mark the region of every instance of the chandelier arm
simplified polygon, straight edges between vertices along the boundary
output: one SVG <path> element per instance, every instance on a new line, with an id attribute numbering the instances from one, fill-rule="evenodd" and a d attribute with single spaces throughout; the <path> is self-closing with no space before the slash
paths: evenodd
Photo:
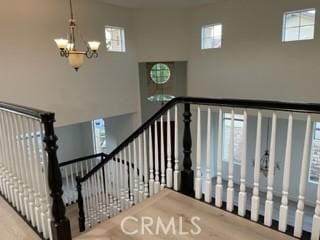
<path id="1" fill-rule="evenodd" d="M 88 46 L 86 51 L 85 54 L 88 59 L 95 58 L 99 57 L 98 56 L 98 52 L 94 50 L 94 51 Z"/>
<path id="2" fill-rule="evenodd" d="M 93 57 L 93 53 L 89 47 L 87 47 L 87 52 L 86 50 L 85 54 L 88 59 L 91 59 Z"/>
<path id="3" fill-rule="evenodd" d="M 65 57 L 68 58 L 70 53 L 69 54 L 69 50 L 67 49 L 63 50 L 65 51 Z"/>
<path id="4" fill-rule="evenodd" d="M 60 56 L 63 57 L 68 57 L 69 56 L 69 52 L 68 49 L 60 49 Z"/>

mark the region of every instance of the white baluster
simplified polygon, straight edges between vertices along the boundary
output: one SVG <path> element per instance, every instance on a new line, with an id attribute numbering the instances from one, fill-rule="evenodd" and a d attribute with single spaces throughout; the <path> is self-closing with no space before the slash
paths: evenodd
<path id="1" fill-rule="evenodd" d="M 199 106 L 198 105 L 197 114 L 197 147 L 196 168 L 195 187 L 195 196 L 197 199 L 201 199 L 202 197 L 202 192 L 201 185 L 202 187 L 201 164 L 201 111 Z"/>
<path id="2" fill-rule="evenodd" d="M 39 149 L 41 149 L 41 153 L 42 153 L 41 157 L 42 163 L 41 161 L 42 169 L 42 184 L 44 188 L 44 192 L 42 201 L 42 210 L 41 217 L 42 223 L 44 226 L 45 231 L 43 233 L 45 238 L 51 237 L 52 239 L 51 232 L 51 205 L 49 199 L 50 198 L 48 188 L 49 190 L 48 179 L 48 161 L 46 153 L 44 149 L 44 147 L 43 142 L 39 142 Z M 44 131 L 42 127 L 42 125 L 40 125 L 40 139 L 42 140 L 44 139 L 43 135 Z"/>
<path id="3" fill-rule="evenodd" d="M 88 215 L 87 200 L 87 192 L 86 183 L 88 182 L 83 182 L 82 187 L 83 203 L 84 208 L 85 222 L 85 226 L 87 229 L 88 225 Z"/>
<path id="4" fill-rule="evenodd" d="M 167 115 L 167 162 L 166 179 L 166 184 L 168 188 L 172 188 L 173 186 L 173 173 L 172 164 L 171 141 L 171 123 L 170 110 L 168 110 Z"/>
<path id="5" fill-rule="evenodd" d="M 121 165 L 120 167 L 121 162 L 120 164 L 121 159 L 119 159 L 119 155 L 117 155 L 116 158 L 116 186 L 117 194 L 116 192 L 117 196 L 117 211 L 119 212 L 121 211 L 121 207 L 120 190 L 120 169 Z"/>
<path id="6" fill-rule="evenodd" d="M 303 226 L 304 206 L 304 197 L 307 178 L 308 166 L 309 156 L 310 146 L 311 124 L 311 117 L 312 116 L 308 115 L 307 120 L 305 136 L 303 153 L 303 157 L 301 167 L 300 177 L 299 188 L 299 192 L 298 203 L 296 212 L 295 217 L 294 232 L 294 236 L 300 238 L 302 235 Z"/>
<path id="7" fill-rule="evenodd" d="M 232 212 L 234 207 L 233 200 L 234 196 L 233 169 L 234 153 L 233 155 L 234 141 L 234 110 L 232 110 L 231 115 L 231 123 L 229 139 L 228 154 L 229 157 L 228 162 L 228 178 L 227 197 L 227 211 L 228 211 Z"/>
<path id="8" fill-rule="evenodd" d="M 94 180 L 94 188 L 96 199 L 96 203 L 95 208 L 97 216 L 97 222 L 100 223 L 102 219 L 102 216 L 100 210 L 100 204 L 101 204 L 99 188 L 98 175 L 99 171 L 97 172 L 92 176 Z M 118 202 L 120 198 L 120 197 L 118 193 Z M 118 188 L 119 190 L 119 185 Z M 119 209 L 119 204 L 118 207 Z"/>
<path id="9" fill-rule="evenodd" d="M 136 140 L 134 140 L 133 143 L 134 157 L 133 155 L 134 159 L 134 203 L 137 204 L 139 199 L 139 183 L 137 169 L 138 169 L 137 156 L 136 144 Z"/>
<path id="10" fill-rule="evenodd" d="M 154 171 L 153 156 L 153 152 L 152 135 L 152 126 L 150 126 L 149 129 L 149 167 L 150 173 L 149 186 L 149 190 L 150 196 L 153 196 L 154 192 Z"/>
<path id="11" fill-rule="evenodd" d="M 37 140 L 38 142 L 37 136 L 37 132 L 36 123 L 34 122 L 33 121 L 31 125 L 33 137 L 32 139 L 33 153 L 33 168 L 35 172 L 36 184 L 35 202 L 34 209 L 35 207 L 36 223 L 36 224 L 38 231 L 41 231 L 41 210 L 40 212 L 41 206 L 41 189 L 42 191 L 41 185 L 42 183 L 41 178 L 40 159 L 39 154 L 40 156 L 39 150 L 37 147 Z"/>
<path id="12" fill-rule="evenodd" d="M 287 138 L 285 156 L 284 168 L 283 181 L 282 197 L 279 216 L 279 230 L 286 233 L 287 227 L 288 205 L 288 193 L 290 181 L 290 171 L 291 159 L 292 139 L 292 132 L 293 118 L 292 114 L 290 114 L 288 120 Z"/>
<path id="13" fill-rule="evenodd" d="M 120 168 L 119 170 L 120 174 L 119 178 L 120 186 L 120 206 L 122 212 L 125 208 L 125 201 L 124 184 L 125 178 L 124 173 L 125 161 L 122 165 L 122 161 L 124 160 L 121 150 L 120 152 L 119 155 L 120 160 L 119 167 Z"/>
<path id="14" fill-rule="evenodd" d="M 255 152 L 254 174 L 253 195 L 252 195 L 251 216 L 251 220 L 256 221 L 258 221 L 259 211 L 260 199 L 259 194 L 259 190 L 260 170 L 260 164 L 261 144 L 261 123 L 262 119 L 261 112 L 258 112 L 257 121 L 256 141 Z"/>
<path id="15" fill-rule="evenodd" d="M 154 188 L 154 192 L 157 193 L 160 191 L 159 172 L 159 154 L 158 149 L 159 151 L 158 138 L 158 131 L 157 122 L 155 122 L 155 135 L 154 133 L 155 142 L 154 146 L 155 150 L 155 179 Z"/>
<path id="16" fill-rule="evenodd" d="M 34 202 L 33 195 L 32 183 L 33 173 L 34 175 L 33 169 L 30 168 L 31 164 L 30 163 L 30 156 L 29 152 L 30 150 L 30 146 L 28 149 L 29 133 L 27 130 L 27 118 L 25 117 L 20 117 L 20 124 L 21 132 L 22 140 L 21 138 L 22 147 L 24 168 L 25 173 L 26 193 L 25 202 L 28 209 L 28 217 L 27 219 L 32 222 L 34 222 L 33 205 L 33 200 Z M 30 173 L 30 177 L 28 176 L 27 175 L 28 171 Z"/>
<path id="17" fill-rule="evenodd" d="M 4 157 L 4 150 L 3 146 L 4 144 L 2 138 L 3 134 L 2 127 L 2 122 L 1 120 L 2 112 L 0 108 L 0 152 L 1 156 L 0 161 L 0 166 L 2 170 L 5 164 L 4 163 L 5 160 Z M 3 194 L 3 188 L 2 188 L 3 186 L 1 181 L 0 185 L 1 183 L 1 190 Z M 0 176 L 2 180 L 2 172 L 0 172 Z"/>
<path id="18" fill-rule="evenodd" d="M 116 215 L 118 210 L 117 207 L 118 203 L 117 198 L 117 182 L 116 178 L 117 174 L 116 167 L 116 159 L 115 157 L 112 161 L 112 169 L 110 170 L 110 174 L 112 177 L 112 185 L 113 207 L 113 215 Z"/>
<path id="19" fill-rule="evenodd" d="M 98 176 L 98 186 L 100 198 L 100 206 L 101 218 L 103 222 L 107 217 L 106 206 L 105 188 L 103 179 L 104 169 L 105 168 L 100 168 L 97 174 Z"/>
<path id="20" fill-rule="evenodd" d="M 12 176 L 11 169 L 11 160 L 9 142 L 7 139 L 9 139 L 8 132 L 8 126 L 6 122 L 6 112 L 2 112 L 1 118 L 2 128 L 3 138 L 2 143 L 4 144 L 5 152 L 5 161 L 6 165 L 5 166 L 5 170 L 3 173 L 3 183 L 5 191 L 6 196 L 9 201 L 11 201 L 10 188 L 9 190 L 10 180 Z M 19 211 L 21 211 L 21 208 L 18 199 L 15 200 L 15 205 L 16 205 Z"/>
<path id="21" fill-rule="evenodd" d="M 21 213 L 26 216 L 28 212 L 27 206 L 24 201 L 25 199 L 25 195 L 26 185 L 24 181 L 25 179 L 24 167 L 20 166 L 24 163 L 17 161 L 22 161 L 22 156 L 19 135 L 19 127 L 17 121 L 17 117 L 13 116 L 11 113 L 7 113 L 7 123 L 8 133 L 7 131 L 8 141 L 10 138 L 9 147 L 10 165 L 10 173 L 9 177 L 10 181 L 9 185 L 10 193 L 10 199 L 14 206 L 18 205 L 21 209 Z"/>
<path id="22" fill-rule="evenodd" d="M 64 191 L 69 192 L 70 187 L 69 182 L 69 175 L 68 166 L 66 166 L 62 169 L 64 169 L 66 181 L 66 186 L 64 190 Z M 70 198 L 69 193 L 66 197 L 66 202 L 67 200 L 66 204 L 70 204 L 71 200 L 70 202 Z"/>
<path id="23" fill-rule="evenodd" d="M 19 165 L 21 169 L 22 173 L 22 177 L 24 192 L 24 204 L 26 211 L 26 216 L 29 221 L 31 220 L 31 215 L 29 205 L 30 200 L 29 198 L 29 194 L 31 191 L 30 187 L 29 178 L 26 173 L 30 171 L 28 167 L 27 160 L 27 156 L 25 142 L 25 134 L 22 117 L 12 116 L 18 118 L 18 132 L 16 136 L 15 134 L 15 138 L 17 136 L 16 142 L 17 141 L 19 146 L 17 147 L 19 148 L 21 153 L 19 161 L 15 161 L 17 165 Z"/>
<path id="24" fill-rule="evenodd" d="M 206 179 L 204 185 L 204 187 L 205 201 L 209 203 L 212 201 L 212 188 L 211 169 L 211 109 L 212 108 L 208 107 L 207 118 L 207 139 L 206 158 L 207 156 L 206 163 Z"/>
<path id="25" fill-rule="evenodd" d="M 6 169 L 6 163 L 5 150 L 3 136 L 4 138 L 3 134 L 2 125 L 3 123 L 1 119 L 2 117 L 2 112 L 0 109 L 0 147 L 1 147 L 0 151 L 1 155 L 0 160 L 0 177 L 1 193 L 5 195 L 6 196 L 4 181 L 4 173 Z"/>
<path id="26" fill-rule="evenodd" d="M 110 216 L 110 183 L 108 173 L 108 169 L 106 169 L 110 166 L 109 165 L 108 163 L 104 165 L 103 170 L 104 168 L 105 184 L 105 191 L 106 207 L 106 217 L 109 218 L 110 218 L 111 214 Z"/>
<path id="27" fill-rule="evenodd" d="M 319 177 L 317 193 L 317 199 L 316 203 L 315 212 L 313 217 L 312 230 L 311 236 L 311 240 L 319 240 L 320 236 L 320 175 Z"/>
<path id="28" fill-rule="evenodd" d="M 113 169 L 113 159 L 110 159 L 110 160 L 107 165 L 108 165 L 107 169 L 107 181 L 109 188 L 108 187 L 109 191 L 108 195 L 109 199 L 109 207 L 110 217 L 114 215 L 114 200 L 113 196 L 114 188 L 113 177 L 111 173 Z"/>
<path id="29" fill-rule="evenodd" d="M 219 110 L 219 114 L 218 133 L 217 154 L 217 180 L 215 194 L 215 205 L 218 207 L 222 207 L 222 196 L 223 192 L 222 177 L 222 137 L 223 119 L 223 115 L 221 107 Z"/>
<path id="30" fill-rule="evenodd" d="M 25 126 L 26 131 L 28 135 L 27 141 L 28 149 L 28 153 L 27 155 L 28 159 L 28 163 L 29 169 L 33 169 L 31 171 L 31 188 L 30 195 L 29 199 L 31 200 L 29 203 L 29 207 L 31 214 L 31 222 L 33 227 L 37 226 L 36 225 L 36 218 L 35 207 L 36 185 L 37 185 L 35 177 L 35 170 L 33 166 L 34 155 L 34 147 L 32 141 L 32 132 L 30 127 L 30 123 L 31 119 L 26 119 Z"/>
<path id="31" fill-rule="evenodd" d="M 0 134 L 1 140 L 0 138 L 2 150 L 1 153 L 2 153 L 3 165 L 1 168 L 0 172 L 2 187 L 2 192 L 7 198 L 9 197 L 9 193 L 6 185 L 8 174 L 9 176 L 8 168 L 9 164 L 8 163 L 9 159 L 7 151 L 7 144 L 5 131 L 4 120 L 4 112 L 0 110 Z"/>
<path id="32" fill-rule="evenodd" d="M 85 176 L 84 175 L 84 170 L 83 161 L 80 162 L 80 167 L 81 171 L 80 169 L 81 173 L 81 177 Z"/>
<path id="33" fill-rule="evenodd" d="M 98 193 L 100 197 L 99 200 L 99 204 L 101 217 L 101 221 L 105 220 L 106 216 L 105 201 L 105 192 L 103 180 L 103 168 L 101 168 L 97 171 L 98 189 Z M 100 157 L 100 161 L 102 160 Z"/>
<path id="34" fill-rule="evenodd" d="M 240 183 L 239 201 L 238 204 L 238 215 L 243 216 L 245 216 L 246 212 L 246 203 L 247 199 L 246 188 L 246 161 L 247 161 L 246 157 L 247 151 L 247 113 L 248 112 L 244 111 L 243 116 L 243 127 L 242 131 L 241 150 L 241 156 Z"/>
<path id="35" fill-rule="evenodd" d="M 29 221 L 30 219 L 29 198 L 29 189 L 28 178 L 26 174 L 27 171 L 28 173 L 28 169 L 26 157 L 26 151 L 24 141 L 25 135 L 24 133 L 22 117 L 20 116 L 14 116 L 12 113 L 11 116 L 14 122 L 16 127 L 15 132 L 12 132 L 12 136 L 14 136 L 15 144 L 17 151 L 18 149 L 18 154 L 19 158 L 13 162 L 16 166 L 16 172 L 18 172 L 20 167 L 20 178 L 23 188 L 23 201 L 25 212 L 26 217 Z"/>
<path id="36" fill-rule="evenodd" d="M 148 165 L 147 150 L 147 146 L 146 129 L 143 133 L 143 138 L 144 148 L 143 146 L 144 151 L 144 155 L 143 160 L 144 158 L 144 165 L 143 163 L 144 169 L 144 199 L 148 197 L 149 195 L 148 184 L 149 180 L 148 171 Z"/>
<path id="37" fill-rule="evenodd" d="M 22 200 L 21 204 L 23 205 L 24 213 L 28 220 L 30 219 L 29 216 L 29 212 L 27 200 L 28 200 L 27 195 L 26 176 L 24 170 L 25 169 L 22 149 L 21 144 L 19 125 L 12 126 L 10 122 L 10 128 L 11 132 L 10 133 L 12 141 L 12 148 L 13 154 L 12 152 L 13 160 L 12 165 L 13 181 L 12 185 L 13 189 L 14 197 L 12 200 L 15 205 L 16 200 L 15 199 L 19 187 L 21 188 L 20 193 L 22 194 L 21 198 Z M 18 117 L 10 113 L 10 120 L 16 123 Z M 15 155 L 16 150 L 18 153 L 18 158 L 15 158 L 16 154 Z M 17 185 L 18 182 L 18 187 Z"/>
<path id="38" fill-rule="evenodd" d="M 144 193 L 144 189 L 143 174 L 144 170 L 143 165 L 144 160 L 143 157 L 142 142 L 142 136 L 141 134 L 138 138 L 139 152 L 139 165 L 138 163 L 139 169 L 139 202 L 143 201 Z"/>
<path id="39" fill-rule="evenodd" d="M 94 208 L 96 203 L 95 202 L 94 195 L 95 197 L 94 191 L 94 187 L 93 178 L 91 177 L 86 181 L 88 181 L 88 185 L 89 185 L 90 192 L 89 196 L 90 202 L 89 206 L 90 206 L 89 210 L 90 214 L 90 222 L 91 226 L 95 224 L 96 223 L 96 219 L 95 208 Z"/>
<path id="40" fill-rule="evenodd" d="M 129 157 L 128 155 L 129 163 L 129 180 L 130 186 L 129 184 L 130 198 L 130 206 L 132 206 L 134 202 L 134 173 L 132 171 L 132 157 L 131 150 L 131 146 L 129 143 L 128 148 L 128 153 Z"/>
<path id="41" fill-rule="evenodd" d="M 109 206 L 109 211 L 110 217 L 114 216 L 115 213 L 114 208 L 114 199 L 113 194 L 114 190 L 114 185 L 112 177 L 113 164 L 113 160 L 110 160 L 108 164 L 107 165 L 107 169 L 106 167 L 107 173 L 107 178 L 108 188 Z"/>
<path id="42" fill-rule="evenodd" d="M 174 168 L 174 190 L 179 191 L 180 189 L 180 171 L 179 162 L 178 145 L 178 112 L 177 105 L 175 105 L 175 111 L 174 134 L 174 159 L 175 163 Z"/>
<path id="43" fill-rule="evenodd" d="M 79 168 L 78 164 L 80 163 L 76 163 L 74 164 L 75 168 L 75 177 L 79 176 L 79 169 L 77 168 Z M 75 201 L 77 198 L 77 194 L 75 194 Z"/>
<path id="44" fill-rule="evenodd" d="M 6 123 L 7 137 L 5 141 L 8 141 L 9 171 L 9 175 L 7 185 L 8 183 L 9 200 L 13 205 L 19 207 L 22 215 L 26 215 L 26 211 L 24 202 L 25 186 L 23 182 L 24 173 L 22 171 L 21 163 L 18 163 L 18 160 L 22 160 L 20 152 L 20 148 L 18 144 L 19 134 L 18 132 L 17 121 L 15 117 L 13 117 L 11 113 L 6 113 L 5 117 Z"/>
<path id="45" fill-rule="evenodd" d="M 165 169 L 165 158 L 164 153 L 165 155 L 164 148 L 164 133 L 163 120 L 163 116 L 161 116 L 160 121 L 160 135 L 161 144 L 160 142 L 161 159 L 161 190 L 165 188 L 164 187 L 166 186 L 165 180 L 166 182 Z"/>
<path id="46" fill-rule="evenodd" d="M 274 178 L 275 158 L 275 150 L 276 138 L 276 134 L 277 116 L 275 112 L 273 112 L 272 117 L 271 141 L 270 144 L 270 155 L 268 169 L 268 179 L 267 194 L 267 198 L 265 204 L 264 224 L 269 227 L 272 225 L 272 221 L 273 205 L 274 205 L 273 200 L 273 190 Z"/>
<path id="47" fill-rule="evenodd" d="M 72 204 L 75 200 L 75 196 L 76 190 L 75 181 L 74 177 L 75 178 L 73 170 L 73 164 L 70 165 L 70 170 L 71 184 L 72 188 L 70 190 L 71 202 Z"/>

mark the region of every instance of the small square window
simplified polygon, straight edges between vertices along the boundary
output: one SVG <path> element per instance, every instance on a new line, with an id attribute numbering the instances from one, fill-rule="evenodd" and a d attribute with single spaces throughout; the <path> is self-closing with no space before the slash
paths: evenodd
<path id="1" fill-rule="evenodd" d="M 208 49 L 217 48 L 221 48 L 222 40 L 222 24 L 215 24 L 211 25 L 207 25 L 202 27 L 202 32 L 201 41 L 202 39 L 201 49 Z"/>
<path id="2" fill-rule="evenodd" d="M 306 40 L 314 39 L 314 32 L 315 18 L 316 10 L 314 9 L 305 9 L 307 10 L 302 10 L 284 13 L 283 22 L 283 28 L 282 41 L 285 42 L 291 41 Z"/>
<path id="3" fill-rule="evenodd" d="M 124 28 L 111 26 L 106 26 L 105 28 L 106 46 L 108 51 L 119 52 L 125 52 L 125 37 Z"/>

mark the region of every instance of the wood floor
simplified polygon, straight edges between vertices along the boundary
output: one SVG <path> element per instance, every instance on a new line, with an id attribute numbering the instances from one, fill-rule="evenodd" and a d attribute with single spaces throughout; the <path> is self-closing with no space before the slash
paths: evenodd
<path id="1" fill-rule="evenodd" d="M 0 197 L 0 239 L 7 240 L 40 240 L 40 239 L 34 232 L 17 214 L 3 199 L 4 198 Z"/>
<path id="2" fill-rule="evenodd" d="M 127 211 L 99 225 L 75 238 L 79 240 L 110 240 L 114 239 L 121 240 L 133 240 L 144 239 L 148 240 L 169 239 L 180 239 L 189 240 L 193 239 L 206 240 L 258 240 L 275 240 L 296 239 L 252 222 L 195 200 L 173 191 L 169 190 L 164 190 L 155 196 L 133 207 Z M 171 217 L 174 217 L 174 225 L 175 231 L 169 230 L 170 234 L 166 235 L 161 230 L 157 232 L 157 217 L 159 216 L 166 227 L 170 221 Z M 141 235 L 141 223 L 142 217 L 150 217 L 154 220 L 154 224 L 149 228 L 153 232 L 153 236 L 147 230 L 145 235 Z M 124 218 L 129 216 L 134 217 L 140 222 L 135 222 L 136 220 L 129 219 L 124 226 L 125 230 L 130 231 L 139 230 L 139 233 L 134 235 L 126 235 L 121 229 L 121 223 Z M 202 231 L 199 235 L 194 235 L 190 233 L 192 228 L 195 232 L 197 229 L 192 223 L 192 217 L 200 217 L 199 221 L 195 221 Z M 181 218 L 183 232 L 189 232 L 189 234 L 181 235 L 177 233 L 182 231 L 179 229 L 180 221 Z"/>

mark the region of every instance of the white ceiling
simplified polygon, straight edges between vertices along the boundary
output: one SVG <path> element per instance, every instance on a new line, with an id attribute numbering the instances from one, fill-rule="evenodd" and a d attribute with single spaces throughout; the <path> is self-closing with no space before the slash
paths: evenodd
<path id="1" fill-rule="evenodd" d="M 174 8 L 181 8 L 194 6 L 207 4 L 216 2 L 216 0 L 99 0 L 113 5 L 114 5 L 131 8 Z"/>

